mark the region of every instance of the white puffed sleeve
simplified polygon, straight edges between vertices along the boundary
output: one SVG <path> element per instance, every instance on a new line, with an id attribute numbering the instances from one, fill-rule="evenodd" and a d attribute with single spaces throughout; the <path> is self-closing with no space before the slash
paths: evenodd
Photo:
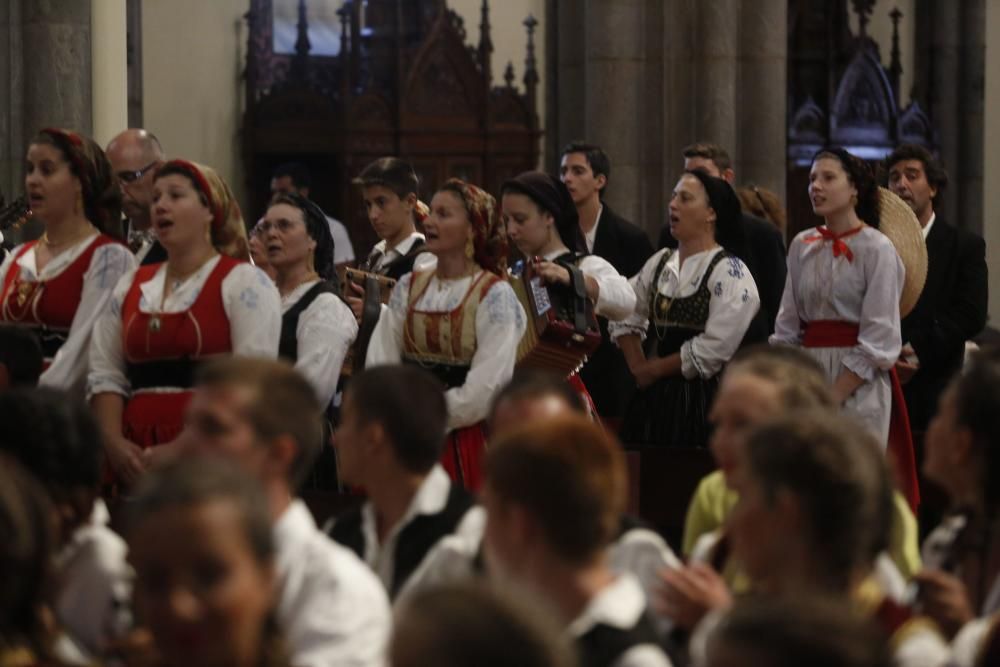
<path id="1" fill-rule="evenodd" d="M 109 243 L 96 249 L 93 253 L 89 267 L 84 275 L 81 299 L 74 316 L 66 342 L 61 346 L 50 366 L 39 378 L 39 384 L 68 390 L 77 389 L 83 391 L 87 378 L 91 334 L 99 317 L 103 314 L 121 277 L 135 268 L 135 258 L 126 246 L 116 243 Z"/>
<path id="2" fill-rule="evenodd" d="M 581 272 L 586 276 L 591 278 L 597 283 L 599 290 L 598 298 L 595 307 L 595 313 L 610 320 L 622 320 L 630 316 L 635 311 L 636 295 L 627 278 L 623 276 L 605 259 L 595 255 L 588 255 L 581 260 L 579 266 Z"/>
<path id="3" fill-rule="evenodd" d="M 127 377 L 123 346 L 121 309 L 126 296 L 135 278 L 136 271 L 133 269 L 121 277 L 113 292 L 108 306 L 96 321 L 90 343 L 89 366 L 86 395 L 88 400 L 96 394 L 107 393 L 119 394 L 127 398 L 130 394 L 130 384 Z"/>
<path id="4" fill-rule="evenodd" d="M 393 288 L 388 305 L 382 306 L 378 323 L 374 329 L 370 340 L 365 362 L 366 367 L 373 366 L 397 364 L 401 362 L 403 341 L 403 333 L 410 287 L 412 279 L 412 273 L 408 273 L 401 278 Z"/>
<path id="5" fill-rule="evenodd" d="M 888 239 L 880 236 L 876 252 L 864 254 L 865 291 L 862 304 L 859 325 L 858 343 L 843 359 L 843 365 L 866 381 L 873 381 L 879 371 L 892 368 L 899 356 L 902 346 L 899 303 L 905 277 L 905 269 L 894 247 Z"/>
<path id="6" fill-rule="evenodd" d="M 335 294 L 322 293 L 300 315 L 296 330 L 298 353 L 295 367 L 315 388 L 322 404 L 327 406 L 336 392 L 342 366 L 348 350 L 358 334 L 358 325 L 350 308 Z"/>
<path id="7" fill-rule="evenodd" d="M 233 355 L 277 359 L 281 325 L 281 314 L 280 295 L 273 281 L 260 269 L 248 263 L 242 263 L 232 269 L 222 282 L 221 288 L 224 308 L 230 324 L 232 349 Z"/>
<path id="8" fill-rule="evenodd" d="M 671 253 L 672 249 L 664 248 L 652 255 L 646 262 L 638 274 L 628 279 L 636 299 L 632 314 L 617 322 L 609 322 L 609 335 L 613 341 L 624 335 L 635 334 L 644 340 L 649 324 L 648 313 L 650 294 L 658 288 L 654 283 L 656 276 L 656 270 L 664 254 Z"/>
<path id="9" fill-rule="evenodd" d="M 699 376 L 705 380 L 715 376 L 730 359 L 739 346 L 752 320 L 759 309 L 760 301 L 756 285 L 747 267 L 738 257 L 731 256 L 718 261 L 707 284 L 711 293 L 708 319 L 704 331 L 682 345 L 680 351 L 682 375 L 689 380 Z"/>
<path id="10" fill-rule="evenodd" d="M 463 385 L 447 390 L 446 397 L 449 415 L 448 426 L 450 430 L 472 425 L 486 418 L 494 394 L 512 378 L 519 343 L 526 327 L 526 318 L 522 307 L 509 283 L 501 281 L 491 287 L 477 308 L 476 317 L 476 349 L 469 372 Z"/>

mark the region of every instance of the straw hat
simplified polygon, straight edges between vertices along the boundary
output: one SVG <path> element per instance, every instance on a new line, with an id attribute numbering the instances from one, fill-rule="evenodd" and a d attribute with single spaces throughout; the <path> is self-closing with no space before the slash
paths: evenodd
<path id="1" fill-rule="evenodd" d="M 900 301 L 900 316 L 905 317 L 917 303 L 925 284 L 927 274 L 928 260 L 926 246 L 921 227 L 912 209 L 899 197 L 884 187 L 879 187 L 880 203 L 879 230 L 888 237 L 893 244 L 904 265 L 906 274 Z"/>

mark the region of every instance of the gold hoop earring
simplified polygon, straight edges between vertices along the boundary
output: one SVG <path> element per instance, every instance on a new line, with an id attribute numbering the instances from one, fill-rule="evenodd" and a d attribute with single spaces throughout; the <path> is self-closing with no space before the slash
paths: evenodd
<path id="1" fill-rule="evenodd" d="M 75 205 L 75 214 L 79 215 L 81 213 L 85 210 L 84 200 L 83 197 L 82 192 L 78 192 L 78 196 Z"/>
<path id="2" fill-rule="evenodd" d="M 466 244 L 465 249 L 465 255 L 468 260 L 473 260 L 475 252 L 474 244 L 473 239 L 469 237 Z"/>

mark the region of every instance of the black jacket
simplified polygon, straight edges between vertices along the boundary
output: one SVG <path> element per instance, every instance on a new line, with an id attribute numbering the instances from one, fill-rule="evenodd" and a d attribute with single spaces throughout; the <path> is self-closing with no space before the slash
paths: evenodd
<path id="1" fill-rule="evenodd" d="M 919 370 L 904 388 L 911 424 L 916 431 L 926 430 L 929 420 L 936 410 L 938 397 L 948 381 L 961 367 L 964 355 L 965 341 L 974 337 L 985 327 L 987 314 L 988 279 L 984 239 L 956 228 L 937 218 L 927 237 L 928 271 L 924 289 L 913 311 L 902 320 L 902 341 L 912 346 L 919 360 Z"/>
<path id="2" fill-rule="evenodd" d="M 600 415 L 606 418 L 620 418 L 628 401 L 636 386 L 621 351 L 608 338 L 608 321 L 600 316 L 598 320 L 603 338 L 601 346 L 595 351 L 581 371 L 580 375 L 590 394 Z M 649 238 L 643 230 L 614 213 L 605 203 L 599 220 L 592 253 L 608 261 L 619 273 L 628 278 L 637 274 L 653 252 Z"/>
<path id="3" fill-rule="evenodd" d="M 728 249 L 745 262 L 756 284 L 760 299 L 760 309 L 752 321 L 743 340 L 743 344 L 766 342 L 769 335 L 773 333 L 775 320 L 779 309 L 785 283 L 787 268 L 787 254 L 783 238 L 779 230 L 772 223 L 745 213 L 742 216 L 746 242 L 745 249 Z M 661 249 L 665 247 L 676 248 L 677 243 L 670 233 L 669 226 L 664 225 L 661 230 L 658 247 Z"/>

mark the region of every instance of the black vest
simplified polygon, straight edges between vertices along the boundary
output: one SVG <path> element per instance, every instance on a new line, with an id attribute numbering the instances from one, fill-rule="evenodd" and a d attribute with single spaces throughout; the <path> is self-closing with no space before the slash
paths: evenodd
<path id="1" fill-rule="evenodd" d="M 645 611 L 635 625 L 629 629 L 623 629 L 603 624 L 597 624 L 577 639 L 576 643 L 581 667 L 610 667 L 628 651 L 636 646 L 650 644 L 659 647 L 659 639 L 654 624 Z"/>
<path id="2" fill-rule="evenodd" d="M 298 354 L 297 325 L 302 312 L 307 309 L 318 296 L 323 293 L 331 293 L 339 296 L 339 291 L 334 284 L 324 280 L 320 281 L 307 291 L 298 302 L 289 309 L 282 317 L 282 322 L 279 346 L 279 356 L 294 363 L 297 359 Z"/>
<path id="3" fill-rule="evenodd" d="M 393 599 L 427 554 L 438 541 L 454 532 L 465 515 L 474 505 L 473 498 L 459 485 L 452 483 L 444 509 L 438 514 L 417 516 L 400 531 L 396 543 L 394 558 L 394 569 L 389 594 Z M 329 532 L 332 539 L 355 552 L 360 558 L 364 559 L 365 543 L 362 527 L 362 514 L 360 508 L 350 511 L 339 517 Z"/>

